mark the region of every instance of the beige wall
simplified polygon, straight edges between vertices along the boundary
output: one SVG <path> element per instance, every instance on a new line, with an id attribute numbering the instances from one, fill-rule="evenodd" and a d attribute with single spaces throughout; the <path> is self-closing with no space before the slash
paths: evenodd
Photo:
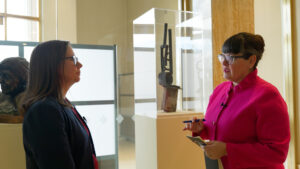
<path id="1" fill-rule="evenodd" d="M 275 85 L 279 90 L 284 98 L 285 97 L 284 66 L 283 55 L 282 22 L 282 18 L 281 14 L 282 6 L 281 7 L 282 0 L 255 0 L 255 32 L 261 34 L 265 38 L 266 48 L 265 54 L 259 66 L 259 73 L 261 77 Z M 296 122 L 296 134 L 295 132 L 296 142 L 295 140 L 296 146 L 296 164 L 298 164 L 298 168 L 300 169 L 300 157 L 299 136 L 300 126 L 297 122 L 300 120 L 299 115 L 299 107 L 300 103 L 299 96 L 300 98 L 299 89 L 299 81 L 300 77 L 298 65 L 300 65 L 299 60 L 300 55 L 299 54 L 298 49 L 300 49 L 299 41 L 300 37 L 298 31 L 300 27 L 300 11 L 295 9 L 300 9 L 300 2 L 296 0 L 290 0 L 295 3 L 294 9 L 295 13 L 294 18 L 295 23 L 294 28 L 293 36 L 294 50 L 293 48 L 294 56 L 294 70 L 297 70 L 294 72 L 294 79 L 295 83 L 294 92 L 296 99 L 294 103 L 296 118 L 293 122 Z M 295 123 L 291 123 L 292 125 Z"/>
<path id="2" fill-rule="evenodd" d="M 23 141 L 22 128 L 22 124 L 7 124 L 1 123 L 0 126 L 0 168 L 3 169 L 25 169 L 26 167 L 25 158 L 25 154 L 22 139 Z"/>
<path id="3" fill-rule="evenodd" d="M 300 136 L 299 132 L 300 130 L 300 123 L 299 125 L 300 119 L 300 114 L 299 110 L 300 100 L 300 95 L 299 91 L 300 87 L 300 81 L 299 83 L 300 77 L 300 67 L 299 69 L 300 61 L 300 29 L 300 10 L 299 12 L 300 6 L 300 1 L 298 0 L 294 0 L 294 6 L 293 8 L 295 13 L 294 14 L 294 20 L 293 32 L 292 32 L 294 36 L 293 37 L 294 48 L 293 53 L 294 51 L 294 57 L 296 62 L 294 66 L 295 70 L 296 70 L 295 74 L 295 78 L 296 82 L 295 91 L 296 98 L 297 98 L 295 103 L 296 105 L 296 113 L 295 111 L 297 119 L 298 122 L 296 128 L 296 137 L 297 147 L 298 145 L 296 152 L 297 152 L 296 161 L 298 165 L 298 169 L 300 169 L 300 148 L 299 144 Z"/>
<path id="4" fill-rule="evenodd" d="M 56 27 L 57 29 L 56 18 L 56 5 L 55 0 L 51 1 L 43 1 L 42 4 L 42 14 L 41 18 L 42 32 L 42 36 L 41 40 L 44 41 L 54 39 L 58 38 L 57 37 L 57 32 Z"/>
<path id="5" fill-rule="evenodd" d="M 120 86 L 118 93 L 118 102 L 119 106 L 118 113 L 123 115 L 124 119 L 119 128 L 119 135 L 126 135 L 127 139 L 134 140 L 134 123 L 131 117 L 132 117 L 134 113 L 133 86 L 133 78 L 132 71 L 133 61 L 132 57 L 128 56 L 127 53 L 129 46 L 127 42 L 127 25 L 128 21 L 127 12 L 127 0 L 77 0 L 77 31 L 78 43 L 83 44 L 112 45 L 117 45 L 117 58 L 118 86 Z M 118 75 L 122 74 L 122 76 Z"/>
<path id="6" fill-rule="evenodd" d="M 77 23 L 76 16 L 76 0 L 57 0 L 58 2 L 58 21 L 58 30 L 57 35 L 58 33 L 58 39 L 63 40 L 67 40 L 71 42 L 72 43 L 77 43 L 77 32 L 76 21 Z"/>
<path id="7" fill-rule="evenodd" d="M 132 21 L 146 11 L 153 7 L 173 9 L 178 9 L 178 4 L 177 0 L 103 0 L 77 0 L 77 31 L 78 43 L 99 44 L 108 44 L 106 45 L 118 44 L 118 49 L 119 63 L 118 72 L 122 74 L 127 73 L 133 73 L 133 62 L 132 39 Z M 264 37 L 266 44 L 265 52 L 262 60 L 258 67 L 260 76 L 275 85 L 283 96 L 284 87 L 283 80 L 282 50 L 281 27 L 281 8 L 280 0 L 254 0 L 255 16 L 255 32 L 262 35 Z M 129 100 L 133 101 L 133 98 L 120 98 L 127 101 L 124 105 L 129 113 L 130 115 L 132 105 L 128 101 Z M 127 76 L 125 82 L 120 86 L 133 86 L 129 82 L 133 82 L 133 75 Z M 300 28 L 300 10 L 296 11 L 297 27 Z M 300 5 L 299 1 L 296 1 L 296 9 L 300 9 Z M 300 148 L 297 149 L 298 157 L 300 156 Z M 297 37 L 298 41 L 300 37 L 298 33 Z M 298 75 L 298 80 L 300 77 L 299 72 Z M 300 97 L 298 92 L 297 94 L 298 98 Z M 298 65 L 300 65 L 299 60 L 298 58 Z M 296 104 L 300 104 L 300 100 Z M 299 71 L 297 67 L 297 73 Z M 298 158 L 298 164 L 300 159 Z M 300 47 L 298 43 L 298 48 Z"/>
<path id="8" fill-rule="evenodd" d="M 154 7 L 160 8 L 177 9 L 178 0 L 77 0 L 77 42 L 81 44 L 117 45 L 118 85 L 120 86 L 119 95 L 119 107 L 120 105 L 119 114 L 123 114 L 124 120 L 120 127 L 121 134 L 128 136 L 128 139 L 134 139 L 134 134 L 132 116 L 134 115 L 133 70 L 133 42 L 132 37 L 133 27 L 132 23 L 134 19 L 141 15 L 150 9 Z"/>
<path id="9" fill-rule="evenodd" d="M 42 15 L 41 19 L 42 27 L 42 36 L 41 40 L 44 41 L 56 39 L 63 40 L 67 40 L 71 42 L 71 43 L 75 43 L 77 42 L 76 11 L 76 0 L 43 0 L 42 3 Z"/>
<path id="10" fill-rule="evenodd" d="M 262 78 L 276 86 L 280 92 L 283 97 L 284 83 L 283 69 L 282 46 L 282 37 L 281 35 L 282 31 L 281 24 L 282 26 L 281 17 L 281 0 L 254 0 L 254 15 L 255 29 L 255 33 L 262 35 L 265 41 L 265 51 L 261 61 L 258 66 L 258 73 Z"/>
<path id="11" fill-rule="evenodd" d="M 58 21 L 56 18 L 55 1 L 44 1 L 43 10 L 47 13 L 43 15 L 43 30 L 44 28 L 43 40 L 56 39 L 54 38 L 70 40 L 77 43 L 90 44 L 111 45 L 116 44 L 118 47 L 118 71 L 120 74 L 133 73 L 132 26 L 132 21 L 145 12 L 153 7 L 173 9 L 178 9 L 178 0 L 77 0 L 77 4 L 74 0 L 58 0 Z M 284 88 L 283 79 L 281 25 L 281 8 L 280 0 L 254 0 L 255 17 L 255 32 L 263 36 L 266 44 L 265 52 L 262 60 L 258 67 L 260 76 L 275 85 L 283 95 Z M 121 97 L 119 99 L 125 103 L 124 107 L 127 107 L 127 114 L 132 116 L 132 111 L 133 103 L 127 103 L 129 99 L 133 102 L 133 98 Z M 126 87 L 134 85 L 128 82 L 133 82 L 133 75 L 124 77 L 126 82 L 120 85 Z M 300 28 L 300 10 L 296 11 L 297 28 Z M 300 3 L 296 0 L 295 9 L 300 9 Z M 298 164 L 300 161 L 300 147 L 298 147 Z M 298 42 L 300 37 L 298 32 L 297 36 Z M 297 73 L 297 78 L 300 79 L 300 74 Z M 296 64 L 300 65 L 300 58 Z M 300 104 L 299 98 L 296 104 Z M 130 90 L 131 94 L 133 94 L 133 90 Z M 297 44 L 298 50 L 300 45 Z M 298 91 L 297 96 L 300 97 Z M 299 73 L 298 67 L 296 68 Z M 58 29 L 56 30 L 56 25 Z"/>
<path id="12" fill-rule="evenodd" d="M 178 8 L 178 0 L 127 0 L 128 2 L 128 21 L 131 22 L 136 18 L 152 8 L 157 8 L 170 9 L 177 10 Z"/>
<path id="13" fill-rule="evenodd" d="M 76 0 L 44 0 L 43 5 L 42 28 L 44 33 L 42 35 L 42 41 L 53 39 L 58 39 L 69 40 L 74 43 L 109 45 L 118 44 L 119 73 L 133 73 L 132 36 L 132 22 L 134 19 L 153 7 L 161 8 L 178 9 L 178 0 Z M 280 0 L 254 0 L 255 14 L 255 32 L 262 35 L 265 39 L 266 45 L 266 50 L 263 58 L 258 68 L 260 76 L 273 84 L 283 93 L 283 73 L 281 40 L 281 29 Z M 295 10 L 296 13 L 295 17 L 296 23 L 295 36 L 296 42 L 300 42 L 300 33 L 296 31 L 300 29 L 300 10 Z M 300 77 L 299 68 L 296 66 L 297 89 L 300 88 L 298 80 Z M 129 82 L 133 82 L 132 76 L 124 82 L 125 87 L 132 86 Z M 300 64 L 300 52 L 296 51 L 296 65 Z M 297 148 L 297 163 L 300 164 L 300 147 Z M 295 0 L 295 9 L 300 9 L 300 2 Z M 20 148 L 18 155 L 24 155 L 23 149 Z M 133 107 L 133 103 L 127 103 L 123 106 L 129 105 L 128 108 Z M 300 49 L 300 43 L 295 43 L 297 49 Z M 297 98 L 300 98 L 300 92 L 296 92 Z M 300 99 L 294 104 L 300 105 Z M 18 143 L 18 147 L 22 148 L 22 145 Z M 9 141 L 13 144 L 14 138 Z M 300 127 L 298 123 L 298 131 L 300 131 Z M 6 135 L 0 138 L 8 138 Z M 120 99 L 128 100 L 128 98 L 122 98 Z M 22 160 L 20 164 L 25 164 Z M 2 145 L 11 145 L 6 143 Z"/>
<path id="14" fill-rule="evenodd" d="M 133 30 L 132 21 L 145 12 L 154 7 L 160 8 L 177 9 L 178 4 L 177 0 L 77 0 L 77 31 L 78 43 L 88 44 L 111 45 L 116 44 L 118 53 L 118 72 L 123 74 L 126 73 L 132 73 L 133 71 L 132 37 L 132 28 Z"/>
<path id="15" fill-rule="evenodd" d="M 128 60 L 126 55 L 127 45 L 127 0 L 77 0 L 77 31 L 78 43 L 83 44 L 111 45 L 117 44 L 117 47 L 119 68 L 119 72 L 128 72 L 127 64 Z"/>

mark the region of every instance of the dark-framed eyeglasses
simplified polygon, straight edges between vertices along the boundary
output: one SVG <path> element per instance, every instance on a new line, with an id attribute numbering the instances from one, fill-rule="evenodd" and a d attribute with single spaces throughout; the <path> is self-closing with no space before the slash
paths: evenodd
<path id="1" fill-rule="evenodd" d="M 240 56 L 236 56 L 230 55 L 219 54 L 218 57 L 219 61 L 222 63 L 226 60 L 229 65 L 233 64 L 235 60 L 235 59 L 240 58 L 244 58 L 244 59 L 248 58 L 248 57 L 244 55 Z"/>
<path id="2" fill-rule="evenodd" d="M 75 66 L 76 66 L 78 62 L 78 59 L 75 55 L 73 56 L 63 58 L 66 60 L 72 60 Z"/>

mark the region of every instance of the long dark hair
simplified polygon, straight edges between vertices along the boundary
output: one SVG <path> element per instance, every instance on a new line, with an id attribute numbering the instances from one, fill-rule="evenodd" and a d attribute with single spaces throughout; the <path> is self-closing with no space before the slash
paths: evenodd
<path id="1" fill-rule="evenodd" d="M 29 78 L 27 87 L 23 101 L 23 110 L 20 111 L 26 112 L 31 105 L 35 102 L 39 100 L 44 99 L 47 97 L 52 97 L 56 99 L 61 104 L 65 106 L 70 106 L 64 99 L 62 95 L 62 90 L 61 86 L 62 78 L 61 71 L 63 68 L 63 61 L 66 54 L 67 49 L 69 45 L 68 41 L 51 40 L 40 44 L 36 46 L 31 55 L 30 63 Z"/>

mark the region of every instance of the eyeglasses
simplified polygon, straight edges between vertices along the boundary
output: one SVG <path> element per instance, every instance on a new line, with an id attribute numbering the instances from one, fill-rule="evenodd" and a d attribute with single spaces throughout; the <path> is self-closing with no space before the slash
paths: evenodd
<path id="1" fill-rule="evenodd" d="M 63 58 L 65 59 L 68 60 L 66 59 L 73 60 L 74 65 L 76 66 L 78 61 L 78 59 L 75 55 L 73 56 Z"/>
<path id="2" fill-rule="evenodd" d="M 242 56 L 235 56 L 229 55 L 219 54 L 218 57 L 219 61 L 222 63 L 226 60 L 229 65 L 233 64 L 236 58 L 246 58 L 248 57 L 244 55 Z"/>

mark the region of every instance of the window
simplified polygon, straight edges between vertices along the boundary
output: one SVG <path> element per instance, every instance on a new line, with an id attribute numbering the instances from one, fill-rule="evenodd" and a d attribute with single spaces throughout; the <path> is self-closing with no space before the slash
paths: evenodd
<path id="1" fill-rule="evenodd" d="M 0 40 L 19 41 L 31 41 L 38 42 L 40 39 L 40 14 L 39 10 L 40 6 L 40 0 L 0 0 Z"/>

